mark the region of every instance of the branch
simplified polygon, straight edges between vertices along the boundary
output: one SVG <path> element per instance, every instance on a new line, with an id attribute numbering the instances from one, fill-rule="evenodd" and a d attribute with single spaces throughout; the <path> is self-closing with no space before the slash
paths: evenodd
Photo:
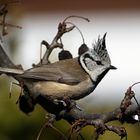
<path id="1" fill-rule="evenodd" d="M 7 7 L 9 5 L 7 4 L 14 3 L 20 2 L 18 0 L 17 1 L 13 1 L 9 2 L 11 1 L 7 2 L 1 2 L 0 5 L 0 15 L 1 19 L 0 22 L 0 26 L 2 26 L 2 30 L 1 33 L 2 31 L 2 36 L 4 36 L 8 34 L 7 30 L 7 26 L 10 27 L 15 27 L 21 29 L 22 27 L 15 25 L 11 25 L 13 24 L 6 23 L 6 17 L 8 13 Z"/>
<path id="2" fill-rule="evenodd" d="M 91 125 L 95 127 L 96 135 L 97 133 L 96 139 L 107 130 L 110 131 L 114 132 L 120 136 L 121 136 L 121 138 L 128 136 L 124 127 L 114 126 L 106 124 L 107 123 L 111 121 L 117 120 L 121 122 L 122 123 L 126 122 L 129 123 L 135 123 L 139 121 L 140 115 L 140 106 L 137 100 L 136 100 L 134 91 L 132 91 L 132 87 L 136 84 L 134 84 L 128 88 L 122 101 L 121 102 L 120 106 L 112 111 L 103 113 L 95 114 L 90 114 L 83 111 L 78 108 L 75 101 L 70 101 L 72 100 L 68 99 L 63 100 L 63 104 L 61 101 L 56 103 L 49 100 L 40 95 L 34 101 L 30 96 L 29 99 L 31 98 L 31 104 L 35 102 L 39 104 L 47 111 L 55 115 L 55 120 L 65 119 L 67 121 L 71 124 L 72 124 L 72 127 L 69 138 L 73 133 L 74 132 L 78 133 L 79 136 L 80 134 L 80 130 L 81 132 L 82 128 L 88 125 Z M 49 57 L 54 48 L 63 48 L 63 45 L 61 41 L 61 37 L 66 33 L 72 31 L 75 27 L 74 25 L 70 27 L 67 27 L 67 23 L 66 21 L 69 17 L 59 24 L 58 29 L 58 31 L 51 44 L 47 43 L 46 41 L 42 41 L 41 45 L 42 44 L 44 44 L 47 48 L 47 49 L 42 59 L 39 63 L 40 64 L 48 64 L 49 62 Z M 5 68 L 19 69 L 19 67 L 14 64 L 9 58 L 6 54 L 1 45 L 0 46 L 0 67 Z M 53 121 L 52 121 L 48 123 L 45 123 L 50 126 L 52 128 L 56 130 L 54 126 L 51 123 L 55 122 Z M 137 107 L 133 105 L 131 100 L 134 98 L 137 104 Z M 28 92 L 28 91 L 24 85 L 24 87 L 20 86 L 22 87 L 24 92 Z M 134 115 L 137 115 L 139 119 L 135 119 Z M 4 24 L 2 23 L 3 26 L 7 25 L 6 24 L 4 19 Z M 29 106 L 28 101 L 26 105 L 27 108 Z M 24 71 L 19 71 L 18 75 L 19 74 L 23 72 Z M 84 50 L 87 50 L 86 46 Z M 41 133 L 40 131 L 39 135 L 39 137 Z M 58 42 L 60 39 L 60 43 Z M 8 70 L 10 69 L 5 69 Z M 21 98 L 24 99 L 26 98 Z"/>
<path id="3" fill-rule="evenodd" d="M 105 130 L 108 130 L 114 132 L 123 138 L 123 137 L 127 136 L 127 134 L 125 128 L 121 127 L 115 126 L 106 125 L 108 122 L 116 120 L 120 121 L 122 123 L 126 122 L 129 123 L 134 123 L 139 122 L 132 116 L 138 115 L 139 119 L 140 117 L 140 106 L 134 106 L 134 104 L 132 104 L 131 99 L 134 98 L 135 95 L 133 91 L 132 92 L 132 87 L 133 86 L 129 87 L 125 94 L 125 96 L 120 105 L 121 106 L 117 108 L 110 112 L 107 112 L 99 114 L 88 114 L 83 111 L 79 110 L 76 105 L 77 104 L 72 103 L 73 105 L 68 113 L 67 111 L 62 111 L 60 114 L 61 117 L 71 123 L 73 123 L 75 124 L 71 127 L 74 129 L 79 129 L 75 131 L 80 131 L 81 129 L 87 125 L 91 125 L 95 127 L 96 129 L 97 136 L 104 133 Z"/>
<path id="4" fill-rule="evenodd" d="M 62 23 L 59 23 L 58 27 L 58 31 L 51 44 L 50 44 L 46 41 L 43 40 L 41 43 L 41 45 L 45 45 L 47 49 L 43 57 L 40 61 L 39 64 L 48 64 L 49 62 L 49 57 L 54 48 L 58 48 L 63 49 L 62 39 L 61 41 L 61 39 L 64 34 L 69 32 L 71 31 L 75 28 L 78 30 L 81 35 L 81 36 L 83 40 L 83 44 L 84 42 L 84 38 L 82 33 L 78 27 L 74 24 L 70 22 L 67 22 L 67 21 L 69 18 L 73 18 L 74 17 L 83 19 L 88 22 L 89 22 L 89 19 L 84 17 L 72 15 L 73 16 L 70 16 L 66 17 Z M 68 26 L 67 28 L 67 24 L 73 25 L 69 27 Z M 58 42 L 60 39 L 60 43 Z"/>
<path id="5" fill-rule="evenodd" d="M 67 29 L 66 24 L 64 21 L 63 23 L 59 23 L 58 27 L 58 31 L 51 44 L 49 45 L 50 44 L 45 41 L 44 41 L 40 44 L 44 44 L 47 48 L 47 49 L 43 57 L 43 58 L 40 63 L 43 64 L 48 64 L 49 62 L 48 58 L 49 58 L 50 55 L 54 48 L 61 48 L 62 49 L 63 48 L 63 44 L 58 42 L 59 39 L 61 42 L 61 36 L 62 38 L 63 34 L 71 31 L 74 29 L 74 26 L 68 27 Z"/>
<path id="6" fill-rule="evenodd" d="M 135 106 L 132 102 L 131 100 L 133 99 L 135 95 L 133 91 L 132 90 L 132 86 L 128 88 L 122 101 L 121 102 L 120 106 L 112 111 L 108 112 L 101 113 L 97 114 L 90 114 L 85 112 L 78 108 L 75 101 L 71 101 L 70 99 L 65 99 L 66 106 L 58 113 L 59 112 L 55 112 L 56 118 L 56 120 L 61 119 L 63 119 L 67 121 L 71 124 L 72 124 L 72 129 L 70 133 L 69 138 L 70 139 L 73 134 L 78 133 L 79 136 L 80 134 L 80 132 L 85 126 L 90 125 L 94 126 L 97 135 L 96 139 L 106 131 L 111 131 L 117 134 L 122 138 L 127 136 L 127 133 L 124 127 L 109 125 L 105 124 L 108 123 L 108 122 L 117 120 L 122 123 L 126 122 L 127 123 L 135 123 L 139 121 L 140 120 L 136 120 L 133 116 L 137 115 L 140 119 L 140 106 Z M 44 107 L 43 100 L 41 100 L 41 104 L 38 99 L 38 103 L 47 111 L 48 111 L 48 108 L 46 108 L 47 104 Z M 57 108 L 57 105 L 56 107 L 53 108 Z M 59 108 L 60 110 L 60 105 Z"/>

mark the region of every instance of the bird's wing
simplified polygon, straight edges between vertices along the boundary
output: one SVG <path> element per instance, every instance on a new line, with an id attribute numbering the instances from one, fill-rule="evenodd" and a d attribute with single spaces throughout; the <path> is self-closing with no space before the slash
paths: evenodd
<path id="1" fill-rule="evenodd" d="M 81 68 L 77 60 L 73 59 L 69 59 L 65 60 L 59 61 L 57 63 L 49 64 L 40 66 L 40 67 L 33 68 L 26 71 L 23 74 L 19 75 L 18 76 L 22 78 L 28 79 L 48 81 L 55 81 L 60 83 L 64 83 L 68 84 L 73 85 L 80 83 L 84 77 L 81 77 L 80 73 L 83 72 L 85 73 Z M 68 63 L 69 65 L 66 64 Z"/>

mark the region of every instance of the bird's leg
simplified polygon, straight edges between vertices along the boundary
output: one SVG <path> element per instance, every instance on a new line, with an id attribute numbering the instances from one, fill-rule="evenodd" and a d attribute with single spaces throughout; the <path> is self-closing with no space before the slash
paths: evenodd
<path id="1" fill-rule="evenodd" d="M 82 109 L 77 105 L 75 101 L 70 99 L 68 96 L 64 96 L 62 102 L 64 102 L 65 106 L 68 110 L 70 110 L 75 107 L 79 110 L 82 111 Z"/>
<path id="2" fill-rule="evenodd" d="M 55 99 L 53 102 L 57 105 L 58 104 L 62 104 L 64 108 L 68 111 L 72 109 L 74 107 L 75 107 L 80 110 L 82 110 L 76 103 L 75 101 L 70 99 L 70 97 L 66 96 L 65 95 L 62 99 L 62 100 Z"/>

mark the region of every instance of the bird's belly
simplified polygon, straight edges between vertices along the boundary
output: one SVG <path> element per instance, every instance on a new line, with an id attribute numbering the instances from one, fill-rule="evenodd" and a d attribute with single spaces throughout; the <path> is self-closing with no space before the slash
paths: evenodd
<path id="1" fill-rule="evenodd" d="M 61 99 L 65 96 L 67 96 L 71 98 L 72 99 L 79 99 L 84 97 L 91 93 L 95 88 L 95 87 L 91 80 L 89 79 L 88 79 L 84 81 L 79 83 L 80 84 L 73 85 L 69 85 L 61 83 L 54 82 L 50 81 L 42 81 L 35 83 L 34 84 L 33 92 L 35 96 L 40 95 L 44 95 L 50 98 L 55 99 Z"/>

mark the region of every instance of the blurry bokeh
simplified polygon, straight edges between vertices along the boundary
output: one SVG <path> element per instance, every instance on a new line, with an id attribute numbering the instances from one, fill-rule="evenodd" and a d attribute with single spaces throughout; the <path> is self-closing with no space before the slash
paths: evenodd
<path id="1" fill-rule="evenodd" d="M 59 0 L 60 1 L 52 0 L 41 0 L 37 1 L 29 0 L 20 0 L 20 2 L 11 4 L 8 5 L 9 12 L 7 18 L 8 23 L 16 24 L 22 26 L 22 30 L 12 28 L 8 28 L 9 34 L 3 38 L 3 44 L 4 48 L 12 60 L 17 64 L 21 64 L 26 69 L 30 68 L 33 63 L 38 63 L 40 56 L 40 44 L 43 39 L 50 43 L 57 32 L 58 23 L 64 20 L 64 18 L 70 15 L 77 15 L 89 18 L 90 22 L 88 23 L 80 19 L 73 18 L 69 20 L 78 26 L 83 33 L 86 44 L 91 48 L 93 43 L 96 41 L 99 35 L 102 37 L 107 31 L 106 44 L 112 61 L 112 65 L 116 66 L 118 69 L 114 71 L 110 71 L 101 82 L 94 92 L 94 93 L 79 101 L 78 104 L 88 112 L 101 112 L 108 111 L 116 107 L 120 102 L 123 97 L 126 90 L 130 85 L 140 80 L 139 72 L 140 68 L 139 62 L 140 58 L 140 6 L 140 2 L 136 0 L 131 1 L 127 0 L 121 1 L 114 1 L 108 0 L 104 1 L 84 0 L 71 1 Z M 31 140 L 36 139 L 39 130 L 45 121 L 45 116 L 46 112 L 39 106 L 36 107 L 35 111 L 28 116 L 19 111 L 18 106 L 16 102 L 20 93 L 20 89 L 16 86 L 13 86 L 11 99 L 9 99 L 9 93 L 10 83 L 14 80 L 4 75 L 0 77 L 0 140 L 9 140 L 24 139 Z M 63 38 L 64 48 L 70 50 L 74 56 L 77 56 L 78 48 L 82 44 L 82 39 L 77 30 L 73 30 L 73 31 L 64 35 Z M 124 124 L 128 132 L 128 140 L 136 139 L 140 139 L 140 133 L 139 135 L 140 128 L 139 124 L 134 125 L 130 124 Z M 50 129 L 48 129 L 43 131 L 41 138 L 41 140 L 52 139 L 58 139 L 59 134 Z M 61 121 L 54 124 L 65 133 L 70 129 L 70 125 L 66 121 Z M 118 136 L 109 132 L 100 137 L 101 140 L 109 139 L 118 140 Z M 83 134 L 86 139 L 90 139 L 94 130 L 91 127 L 84 130 Z M 136 97 L 140 99 L 140 85 L 138 85 L 133 89 L 136 93 Z M 56 49 L 51 56 L 52 61 L 57 61 L 57 53 L 61 50 Z M 117 121 L 115 125 L 121 125 Z M 89 135 L 89 130 L 91 131 Z"/>

